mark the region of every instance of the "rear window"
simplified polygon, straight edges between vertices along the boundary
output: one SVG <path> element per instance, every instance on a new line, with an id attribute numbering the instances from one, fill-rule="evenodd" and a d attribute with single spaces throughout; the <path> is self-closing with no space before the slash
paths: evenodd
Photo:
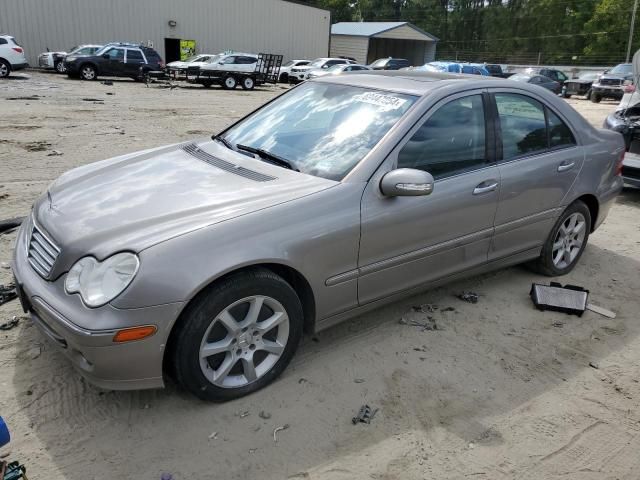
<path id="1" fill-rule="evenodd" d="M 5 38 L 1 38 L 0 36 L 0 45 L 7 44 L 8 44 L 8 42 Z"/>

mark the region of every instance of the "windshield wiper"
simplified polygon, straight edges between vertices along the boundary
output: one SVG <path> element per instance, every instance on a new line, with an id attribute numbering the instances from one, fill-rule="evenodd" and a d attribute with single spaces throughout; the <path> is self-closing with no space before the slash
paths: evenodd
<path id="1" fill-rule="evenodd" d="M 211 137 L 213 138 L 211 139 L 216 140 L 220 142 L 226 147 L 231 150 L 235 150 L 232 145 L 224 136 L 219 135 L 215 135 Z"/>
<path id="2" fill-rule="evenodd" d="M 277 165 L 291 170 L 298 171 L 298 169 L 294 169 L 290 162 L 276 155 L 265 150 L 249 146 L 238 144 L 235 145 L 238 150 L 243 150 L 257 155 L 263 159 Z"/>

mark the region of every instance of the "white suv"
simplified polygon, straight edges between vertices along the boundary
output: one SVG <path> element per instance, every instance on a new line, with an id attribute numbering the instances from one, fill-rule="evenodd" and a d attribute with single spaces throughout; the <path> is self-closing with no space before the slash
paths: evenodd
<path id="1" fill-rule="evenodd" d="M 7 35 L 0 35 L 0 78 L 5 78 L 13 71 L 19 70 L 28 67 L 28 64 L 22 47 L 18 45 L 14 37 Z"/>
<path id="2" fill-rule="evenodd" d="M 340 64 L 355 64 L 356 62 L 349 59 L 339 58 L 319 58 L 306 65 L 302 66 L 293 67 L 289 74 L 289 82 L 296 83 L 306 80 L 311 70 L 319 69 L 324 70 Z"/>
<path id="3" fill-rule="evenodd" d="M 255 72 L 258 60 L 258 55 L 247 53 L 233 53 L 229 54 L 221 55 L 216 61 L 208 63 L 200 67 L 200 71 L 215 71 L 234 72 L 251 73 Z"/>

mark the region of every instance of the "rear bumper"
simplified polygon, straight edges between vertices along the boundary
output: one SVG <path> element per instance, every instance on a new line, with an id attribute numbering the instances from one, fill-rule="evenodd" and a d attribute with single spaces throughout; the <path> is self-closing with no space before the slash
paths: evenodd
<path id="1" fill-rule="evenodd" d="M 182 307 L 181 302 L 137 309 L 118 309 L 110 305 L 92 309 L 85 306 L 77 295 L 69 295 L 63 290 L 64 276 L 50 282 L 43 279 L 31 268 L 26 257 L 26 225 L 30 222 L 25 222 L 18 235 L 12 266 L 24 311 L 29 313 L 33 322 L 54 347 L 68 357 L 77 371 L 91 383 L 102 388 L 114 390 L 127 390 L 164 387 L 162 367 L 165 346 L 169 332 Z M 117 331 L 123 328 L 154 324 L 158 330 L 154 335 L 139 341 L 124 343 L 113 343 L 113 337 Z M 95 329 L 88 326 L 95 325 Z"/>
<path id="2" fill-rule="evenodd" d="M 22 63 L 12 64 L 11 67 L 12 70 L 15 71 L 21 70 L 29 67 L 29 63 L 26 62 Z"/>

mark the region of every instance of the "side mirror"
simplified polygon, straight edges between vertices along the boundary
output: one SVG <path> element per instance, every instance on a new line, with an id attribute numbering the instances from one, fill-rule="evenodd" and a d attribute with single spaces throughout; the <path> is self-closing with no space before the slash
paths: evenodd
<path id="1" fill-rule="evenodd" d="M 380 188 L 383 195 L 391 197 L 396 196 L 422 196 L 431 194 L 434 188 L 434 177 L 429 173 L 421 170 L 406 168 L 401 168 L 389 172 L 382 177 L 380 184 Z"/>
<path id="2" fill-rule="evenodd" d="M 107 59 L 111 58 L 110 57 L 109 54 L 106 53 L 102 55 L 102 58 Z"/>

